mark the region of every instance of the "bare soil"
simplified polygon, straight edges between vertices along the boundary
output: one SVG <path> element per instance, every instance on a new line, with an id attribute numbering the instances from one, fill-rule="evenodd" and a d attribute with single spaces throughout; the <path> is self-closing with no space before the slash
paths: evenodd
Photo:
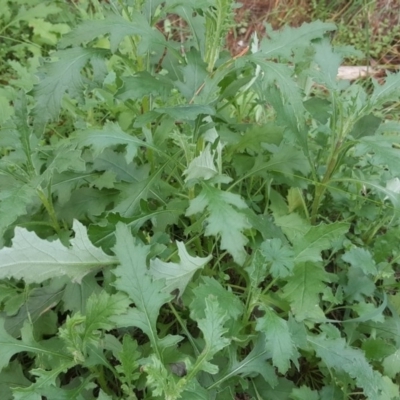
<path id="1" fill-rule="evenodd" d="M 237 0 L 243 5 L 236 10 L 236 25 L 229 33 L 227 39 L 227 46 L 233 55 L 240 54 L 247 46 L 253 33 L 256 32 L 260 38 L 265 34 L 265 23 L 270 23 L 275 30 L 286 24 L 293 26 L 298 26 L 305 22 L 309 22 L 316 18 L 311 0 Z M 364 28 L 367 23 L 371 42 L 378 40 L 387 33 L 389 35 L 392 30 L 400 25 L 400 0 L 377 0 L 377 4 L 374 10 L 366 15 L 362 26 L 353 25 L 355 30 Z M 390 42 L 377 60 L 371 60 L 375 63 L 400 66 L 400 34 L 391 44 Z M 343 6 L 335 8 L 335 14 L 328 16 L 327 20 L 332 21 L 338 24 L 348 21 L 349 27 L 353 22 L 351 16 L 364 11 L 358 7 L 349 8 L 353 2 L 348 0 L 342 0 Z"/>

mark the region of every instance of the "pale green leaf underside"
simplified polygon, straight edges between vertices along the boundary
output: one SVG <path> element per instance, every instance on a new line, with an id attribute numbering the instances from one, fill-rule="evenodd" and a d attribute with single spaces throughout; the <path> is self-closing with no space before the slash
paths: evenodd
<path id="1" fill-rule="evenodd" d="M 0 279 L 12 278 L 19 279 L 24 279 L 25 283 L 42 282 L 48 279 L 65 275 L 78 282 L 89 272 L 107 265 L 113 265 L 117 263 L 115 258 L 107 255 L 101 249 L 94 247 L 88 238 L 86 228 L 79 222 L 75 220 L 73 224 L 73 229 L 75 233 L 75 237 L 71 240 L 71 245 L 68 249 L 59 240 L 51 241 L 41 239 L 34 233 L 19 227 L 15 228 L 15 236 L 12 242 L 12 247 L 5 247 L 0 250 Z"/>
<path id="2" fill-rule="evenodd" d="M 197 270 L 203 268 L 206 263 L 211 260 L 212 256 L 210 255 L 204 258 L 198 257 L 193 257 L 189 255 L 183 242 L 178 241 L 177 244 L 180 261 L 179 263 L 167 263 L 160 260 L 156 259 L 150 261 L 150 272 L 155 279 L 165 279 L 166 286 L 164 290 L 169 293 L 178 288 L 180 297 L 182 295 L 186 287 Z"/>
<path id="3" fill-rule="evenodd" d="M 188 181 L 192 179 L 202 179 L 207 180 L 211 178 L 217 174 L 217 170 L 214 164 L 213 155 L 211 151 L 209 144 L 200 154 L 200 155 L 194 158 L 190 163 L 187 168 L 184 172 L 185 175 L 187 175 L 185 181 Z"/>

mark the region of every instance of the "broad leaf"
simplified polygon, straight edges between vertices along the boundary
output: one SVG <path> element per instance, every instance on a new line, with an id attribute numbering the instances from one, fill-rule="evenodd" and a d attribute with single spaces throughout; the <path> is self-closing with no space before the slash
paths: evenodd
<path id="1" fill-rule="evenodd" d="M 21 7 L 18 12 L 13 21 L 15 23 L 21 21 L 28 21 L 32 20 L 36 18 L 44 18 L 51 14 L 55 14 L 59 13 L 63 10 L 55 4 L 40 3 L 28 8 L 24 7 Z"/>
<path id="2" fill-rule="evenodd" d="M 63 97 L 67 91 L 73 97 L 79 96 L 82 88 L 84 79 L 80 72 L 85 66 L 89 60 L 103 57 L 104 53 L 103 49 L 83 48 L 79 47 L 60 51 L 54 54 L 58 61 L 45 64 L 43 69 L 44 77 L 34 89 L 36 104 L 34 110 L 36 124 L 40 129 L 50 120 L 56 119 L 59 114 Z"/>
<path id="3" fill-rule="evenodd" d="M 65 373 L 74 366 L 74 361 L 65 361 L 57 367 L 47 370 L 40 368 L 32 369 L 31 374 L 36 377 L 36 381 L 28 387 L 18 387 L 13 390 L 13 400 L 40 400 L 44 396 L 47 398 L 55 398 L 65 400 L 69 400 L 82 399 L 77 392 L 76 388 L 67 390 L 57 387 L 56 380 L 61 373 Z M 78 392 L 84 388 L 78 388 Z"/>
<path id="4" fill-rule="evenodd" d="M 315 61 L 318 65 L 318 70 L 313 72 L 317 82 L 326 86 L 331 90 L 335 90 L 339 84 L 337 78 L 338 70 L 342 62 L 342 56 L 332 49 L 332 47 L 328 45 L 327 41 L 322 41 L 322 42 L 314 44 L 315 52 Z M 317 106 L 318 113 L 321 117 L 316 119 L 325 124 L 328 118 L 329 118 L 330 104 L 325 103 L 323 99 L 315 97 L 313 97 L 308 101 L 311 106 L 313 99 L 313 108 Z M 313 113 L 315 118 L 317 116 Z"/>
<path id="5" fill-rule="evenodd" d="M 150 260 L 150 269 L 149 271 L 155 279 L 165 279 L 165 290 L 168 294 L 177 289 L 179 290 L 179 297 L 182 295 L 186 287 L 197 270 L 202 268 L 211 260 L 212 256 L 210 255 L 204 258 L 190 256 L 186 249 L 184 243 L 178 241 L 177 244 L 180 261 L 179 263 L 173 263 L 171 262 L 167 263 L 157 259 Z"/>
<path id="6" fill-rule="evenodd" d="M 127 383 L 131 384 L 132 381 L 136 380 L 139 376 L 139 359 L 141 354 L 138 348 L 138 344 L 132 337 L 127 334 L 125 334 L 122 341 L 122 347 L 120 351 L 117 355 L 120 365 L 115 368 L 124 375 Z"/>
<path id="7" fill-rule="evenodd" d="M 272 359 L 273 365 L 277 367 L 280 373 L 285 374 L 288 370 L 290 366 L 290 361 L 295 354 L 295 348 L 292 340 L 287 321 L 279 317 L 273 310 L 263 307 L 262 309 L 265 313 L 265 315 L 257 319 L 256 329 L 261 332 L 264 333 L 266 342 L 266 347 L 272 355 Z"/>
<path id="8" fill-rule="evenodd" d="M 331 281 L 329 276 L 320 265 L 313 263 L 298 264 L 294 269 L 293 274 L 290 278 L 290 280 L 283 289 L 285 298 L 290 302 L 292 311 L 297 320 L 312 319 L 320 320 L 325 318 L 324 314 L 319 305 L 320 303 L 320 294 L 325 290 L 325 282 Z"/>
<path id="9" fill-rule="evenodd" d="M 147 384 L 152 390 L 153 396 L 162 396 L 167 399 L 177 399 L 181 397 L 180 394 L 182 390 L 182 385 L 178 385 L 173 376 L 167 369 L 165 365 L 154 355 L 156 354 L 151 354 L 146 360 L 145 364 L 142 368 L 147 374 Z"/>
<path id="10" fill-rule="evenodd" d="M 47 311 L 57 305 L 64 295 L 65 286 L 63 283 L 53 281 L 50 285 L 41 287 L 34 288 L 29 292 L 25 301 L 16 314 L 4 316 L 5 322 L 5 328 L 11 335 L 15 337 L 19 336 L 23 324 L 28 320 L 32 323 L 34 323 Z"/>
<path id="11" fill-rule="evenodd" d="M 110 145 L 107 139 L 104 141 L 99 138 L 95 139 L 94 136 L 91 140 L 87 135 L 86 139 L 95 151 L 98 154 L 93 163 L 94 170 L 99 171 L 111 171 L 115 174 L 117 181 L 133 182 L 137 181 L 138 177 L 142 175 L 140 168 L 133 162 L 127 162 L 123 152 L 117 152 L 106 147 Z M 137 138 L 127 137 L 128 135 L 124 133 L 125 140 L 121 137 L 122 141 L 116 143 L 124 145 L 124 143 L 129 150 L 127 151 L 135 153 L 137 151 L 135 148 L 144 145 L 133 141 Z M 115 125 L 111 125 L 112 129 L 116 129 L 118 132 L 119 128 Z M 115 135 L 113 139 L 118 140 Z M 112 133 L 109 129 L 107 133 Z M 131 143 L 130 139 L 134 139 Z"/>
<path id="12" fill-rule="evenodd" d="M 0 217 L 0 239 L 2 238 L 5 232 L 17 219 L 19 217 L 27 213 L 27 207 L 30 206 L 36 202 L 38 202 L 38 198 L 36 190 L 29 184 L 19 184 L 16 187 L 8 189 L 4 188 L 0 194 L 0 208 L 1 212 Z"/>
<path id="13" fill-rule="evenodd" d="M 12 400 L 13 398 L 11 391 L 12 388 L 17 387 L 27 387 L 32 383 L 25 376 L 22 369 L 22 365 L 16 360 L 11 362 L 8 366 L 1 371 L 0 380 L 0 391 L 3 400 Z"/>
<path id="14" fill-rule="evenodd" d="M 398 349 L 392 354 L 384 359 L 382 364 L 384 369 L 385 374 L 391 378 L 395 378 L 398 373 L 399 375 L 400 371 L 400 349 Z"/>
<path id="15" fill-rule="evenodd" d="M 54 357 L 54 359 L 62 360 L 63 362 L 70 361 L 70 358 L 64 354 L 55 352 L 51 349 L 46 348 L 44 341 L 40 344 L 35 341 L 32 335 L 30 326 L 27 323 L 22 330 L 22 339 L 20 340 L 14 338 L 6 332 L 4 325 L 4 321 L 0 319 L 0 344 L 1 350 L 0 367 L 0 371 L 7 366 L 12 356 L 18 353 L 22 352 L 35 353 L 47 356 Z"/>
<path id="16" fill-rule="evenodd" d="M 260 249 L 266 260 L 270 265 L 270 270 L 271 274 L 274 278 L 279 277 L 283 278 L 291 274 L 294 267 L 294 254 L 290 247 L 287 245 L 282 244 L 281 240 L 277 238 L 272 239 L 264 241 L 261 245 Z"/>
<path id="17" fill-rule="evenodd" d="M 372 108 L 382 105 L 386 102 L 393 101 L 398 101 L 398 92 L 400 88 L 400 73 L 392 74 L 388 73 L 384 84 L 382 85 L 378 82 L 374 80 L 374 91 L 370 99 L 370 103 Z"/>
<path id="18" fill-rule="evenodd" d="M 245 133 L 237 139 L 233 145 L 229 147 L 230 152 L 235 153 L 240 153 L 247 149 L 253 152 L 257 153 L 264 152 L 264 144 L 273 144 L 277 146 L 282 142 L 283 138 L 283 128 L 279 126 L 274 122 L 269 121 L 261 125 L 251 125 Z"/>
<path id="19" fill-rule="evenodd" d="M 209 214 L 206 219 L 207 223 L 205 231 L 205 236 L 221 236 L 221 248 L 228 251 L 233 257 L 238 264 L 243 264 L 247 255 L 243 247 L 247 242 L 247 238 L 242 234 L 243 230 L 250 228 L 250 224 L 242 213 L 236 209 L 241 209 L 248 208 L 246 204 L 238 195 L 228 192 L 222 191 L 204 184 L 202 192 L 192 201 L 185 215 L 190 216 L 202 212 L 207 208 Z"/>
<path id="20" fill-rule="evenodd" d="M 274 215 L 275 224 L 280 227 L 287 237 L 294 244 L 298 239 L 302 237 L 310 230 L 311 226 L 309 222 L 296 213 L 290 213 L 282 216 L 278 215 Z"/>
<path id="21" fill-rule="evenodd" d="M 141 180 L 139 176 L 137 181 L 120 187 L 121 190 L 116 207 L 114 207 L 112 211 L 121 215 L 122 217 L 129 218 L 136 214 L 139 210 L 141 200 L 147 200 L 149 197 L 157 199 L 164 203 L 157 190 L 153 190 L 154 186 L 160 181 L 160 176 L 163 172 L 163 168 L 160 168 L 150 176 Z"/>
<path id="22" fill-rule="evenodd" d="M 382 120 L 383 119 L 379 118 L 372 114 L 368 114 L 363 117 L 356 122 L 350 134 L 356 139 L 366 136 L 371 136 L 375 134 L 381 124 Z"/>
<path id="23" fill-rule="evenodd" d="M 362 388 L 366 396 L 371 399 L 390 399 L 395 397 L 387 394 L 392 390 L 391 386 L 379 372 L 373 370 L 371 366 L 367 361 L 362 351 L 348 346 L 345 340 L 341 338 L 331 339 L 324 334 L 314 337 L 309 337 L 308 340 L 315 350 L 318 357 L 320 357 L 327 366 L 327 367 L 335 370 L 339 372 L 345 372 L 351 376 L 356 381 L 358 386 Z"/>
<path id="24" fill-rule="evenodd" d="M 234 361 L 228 370 L 224 371 L 224 375 L 221 381 L 224 381 L 234 376 L 240 375 L 242 377 L 251 376 L 256 373 L 261 375 L 267 383 L 268 382 L 272 387 L 277 386 L 278 380 L 275 371 L 268 361 L 271 357 L 271 353 L 270 344 L 267 342 L 264 334 L 260 333 L 251 351 L 242 361 L 238 362 L 235 357 Z"/>
<path id="25" fill-rule="evenodd" d="M 91 225 L 89 228 L 89 235 L 95 245 L 100 246 L 105 249 L 111 249 L 115 243 L 115 227 L 118 222 L 124 222 L 133 232 L 137 232 L 142 225 L 147 221 L 153 218 L 156 220 L 163 216 L 170 217 L 172 216 L 176 218 L 183 210 L 176 208 L 174 209 L 161 209 L 147 213 L 141 212 L 137 215 L 130 218 L 124 218 L 117 214 L 112 213 L 108 213 L 106 225 Z"/>
<path id="26" fill-rule="evenodd" d="M 97 281 L 96 276 L 95 278 L 96 272 L 95 270 L 94 272 L 85 276 L 80 283 L 68 282 L 65 288 L 63 298 L 63 311 L 79 312 L 83 315 L 85 312 L 88 298 L 94 293 L 100 293 L 102 288 Z"/>
<path id="27" fill-rule="evenodd" d="M 365 301 L 365 297 L 369 297 L 373 295 L 376 289 L 373 277 L 367 276 L 358 264 L 357 266 L 350 266 L 348 270 L 347 277 L 347 284 L 344 288 L 344 292 L 348 297 L 348 301 L 358 301 L 360 302 Z"/>
<path id="28" fill-rule="evenodd" d="M 297 400 L 319 400 L 320 398 L 317 391 L 313 390 L 306 386 L 302 386 L 299 388 L 294 388 L 290 397 L 290 399 Z"/>
<path id="29" fill-rule="evenodd" d="M 185 181 L 188 181 L 192 179 L 202 179 L 207 180 L 211 178 L 217 174 L 217 170 L 214 164 L 213 155 L 210 148 L 210 145 L 206 145 L 208 146 L 201 152 L 199 156 L 195 157 L 190 163 L 184 173 L 186 176 Z"/>
<path id="30" fill-rule="evenodd" d="M 149 252 L 149 247 L 135 242 L 127 226 L 119 222 L 116 231 L 116 243 L 114 250 L 120 264 L 113 272 L 116 277 L 115 287 L 119 290 L 125 292 L 134 303 L 135 307 L 130 309 L 127 314 L 120 317 L 114 317 L 119 326 L 135 326 L 141 329 L 149 338 L 152 345 L 157 351 L 159 343 L 157 334 L 156 323 L 161 306 L 171 300 L 172 296 L 165 292 L 165 283 L 161 280 L 153 280 L 149 274 L 147 268 L 147 256 Z"/>
<path id="31" fill-rule="evenodd" d="M 267 24 L 266 27 L 268 36 L 262 39 L 260 46 L 260 53 L 262 53 L 263 57 L 270 58 L 276 58 L 280 57 L 288 59 L 291 56 L 294 49 L 300 46 L 306 46 L 314 39 L 321 38 L 328 32 L 336 29 L 335 25 L 331 23 L 327 23 L 319 21 L 314 21 L 316 22 L 302 24 L 301 27 L 295 29 L 291 27 L 287 26 L 283 29 L 278 31 L 273 30 L 271 26 Z"/>
<path id="32" fill-rule="evenodd" d="M 364 248 L 355 247 L 345 253 L 342 257 L 342 259 L 350 264 L 354 267 L 360 268 L 366 275 L 370 274 L 374 275 L 377 274 L 377 267 L 375 262 L 372 257 L 371 253 L 367 250 L 363 249 Z"/>
<path id="33" fill-rule="evenodd" d="M 195 296 L 190 305 L 191 317 L 195 319 L 205 318 L 205 299 L 210 295 L 217 299 L 220 307 L 224 309 L 229 317 L 234 320 L 237 320 L 244 310 L 243 303 L 235 296 L 233 292 L 226 289 L 215 279 L 206 276 L 202 278 L 203 282 L 193 289 Z"/>
<path id="34" fill-rule="evenodd" d="M 231 340 L 223 336 L 228 330 L 223 326 L 227 318 L 227 313 L 219 305 L 218 299 L 211 295 L 209 295 L 205 300 L 205 317 L 201 319 L 197 319 L 198 327 L 202 332 L 204 337 L 205 345 L 194 367 L 195 370 L 204 370 L 212 374 L 218 373 L 218 367 L 210 362 L 216 353 L 230 344 Z"/>
<path id="35" fill-rule="evenodd" d="M 174 83 L 175 85 L 185 97 L 189 101 L 192 99 L 197 91 L 200 90 L 205 80 L 208 75 L 206 68 L 206 64 L 202 60 L 199 53 L 192 48 L 191 51 L 186 54 L 187 65 L 180 68 L 182 75 L 182 81 L 175 81 Z"/>
<path id="36" fill-rule="evenodd" d="M 118 315 L 126 311 L 130 303 L 126 296 L 121 293 L 110 295 L 107 292 L 103 291 L 98 294 L 92 294 L 88 299 L 86 304 L 85 319 L 85 336 L 89 337 L 99 330 L 109 330 L 113 328 L 113 325 L 109 318 L 114 315 Z"/>
<path id="37" fill-rule="evenodd" d="M 100 215 L 105 211 L 107 207 L 115 201 L 116 195 L 115 191 L 101 190 L 89 187 L 81 187 L 71 193 L 71 196 L 65 204 L 55 206 L 58 216 L 66 221 L 71 222 L 75 219 L 83 220 L 87 218 L 92 219 L 96 216 Z M 91 207 L 87 207 L 89 203 Z"/>
<path id="38" fill-rule="evenodd" d="M 392 174 L 395 176 L 400 176 L 400 149 L 392 145 L 400 142 L 398 136 L 387 136 L 375 135 L 371 136 L 363 137 L 355 147 L 355 156 L 365 156 L 366 154 L 370 154 L 369 161 L 374 165 L 381 167 L 387 166 Z"/>
<path id="39" fill-rule="evenodd" d="M 94 158 L 98 157 L 106 148 L 118 145 L 125 145 L 126 147 L 125 159 L 128 164 L 133 161 L 134 156 L 135 157 L 140 146 L 146 146 L 145 142 L 135 137 L 124 132 L 117 123 L 106 123 L 102 129 L 92 129 L 81 132 L 77 132 L 75 142 L 80 148 L 91 146 L 94 151 Z"/>
<path id="40" fill-rule="evenodd" d="M 266 87 L 277 85 L 279 87 L 283 102 L 290 104 L 293 113 L 299 121 L 303 120 L 305 111 L 302 100 L 302 95 L 301 90 L 293 78 L 293 70 L 286 65 L 269 61 L 265 61 L 265 57 L 262 53 L 258 53 L 249 57 L 251 61 L 255 62 L 260 67 L 263 72 L 263 82 Z"/>
<path id="41" fill-rule="evenodd" d="M 138 50 L 142 54 L 150 50 L 152 46 L 157 45 L 165 46 L 166 42 L 164 36 L 156 29 L 151 27 L 143 16 L 139 13 L 134 11 L 130 13 L 130 22 L 118 14 L 108 13 L 103 20 L 96 20 L 86 21 L 81 24 L 71 32 L 63 37 L 59 44 L 60 49 L 70 46 L 76 46 L 85 42 L 88 42 L 102 35 L 110 34 L 110 44 L 112 52 L 116 51 L 119 44 L 125 36 L 139 35 L 141 39 L 141 43 Z"/>
<path id="42" fill-rule="evenodd" d="M 322 224 L 310 228 L 308 232 L 294 243 L 295 261 L 297 263 L 309 261 L 316 262 L 321 261 L 321 251 L 329 249 L 334 241 L 343 239 L 349 228 L 348 223 L 336 222 L 328 225 Z"/>
<path id="43" fill-rule="evenodd" d="M 273 154 L 270 160 L 266 162 L 264 160 L 265 156 L 261 156 L 257 158 L 254 166 L 249 173 L 249 175 L 260 175 L 265 177 L 267 172 L 277 172 L 279 177 L 285 176 L 292 177 L 295 173 L 297 171 L 305 175 L 310 171 L 310 167 L 306 157 L 302 151 L 292 146 L 290 146 L 286 144 L 281 144 L 279 148 L 273 145 L 268 147 L 273 150 Z"/>
<path id="44" fill-rule="evenodd" d="M 21 340 L 16 339 L 7 333 L 4 327 L 4 320 L 0 320 L 0 341 L 2 356 L 0 359 L 0 371 L 7 366 L 11 358 L 16 354 L 23 351 L 26 351 L 29 346 L 27 345 L 23 345 Z M 34 348 L 29 351 L 36 351 Z M 41 350 L 38 347 L 37 351 Z"/>
<path id="45" fill-rule="evenodd" d="M 251 390 L 251 393 L 254 393 L 254 396 L 258 396 L 262 399 L 275 400 L 288 400 L 291 393 L 295 385 L 289 380 L 285 378 L 278 378 L 278 384 L 274 386 L 269 385 L 262 377 L 257 377 L 253 380 L 254 386 L 254 390 Z"/>
<path id="46" fill-rule="evenodd" d="M 104 291 L 97 294 L 93 294 L 88 298 L 86 306 L 85 315 L 76 312 L 72 317 L 68 318 L 64 326 L 60 331 L 60 336 L 66 343 L 68 349 L 75 359 L 85 359 L 87 355 L 87 350 L 90 345 L 98 346 L 102 335 L 101 331 L 110 330 L 116 327 L 110 318 L 113 316 L 117 316 L 125 312 L 129 306 L 129 301 L 123 293 L 118 293 L 111 295 Z"/>
<path id="47" fill-rule="evenodd" d="M 87 179 L 90 179 L 93 175 L 93 173 L 78 173 L 67 171 L 61 174 L 57 173 L 53 173 L 51 182 L 52 182 L 51 188 L 53 193 L 56 197 L 58 201 L 58 204 L 63 205 L 71 198 L 73 192 L 78 188 L 82 186 L 87 183 Z"/>
<path id="48" fill-rule="evenodd" d="M 173 88 L 173 83 L 165 77 L 161 76 L 156 77 L 147 72 L 138 72 L 135 76 L 123 78 L 123 86 L 118 91 L 116 95 L 121 101 L 141 99 L 146 96 L 152 95 L 153 96 L 159 96 L 164 99 L 167 100 L 170 95 Z"/>
<path id="49" fill-rule="evenodd" d="M 85 275 L 92 271 L 106 266 L 115 265 L 117 262 L 115 258 L 107 255 L 100 249 L 92 245 L 88 238 L 86 229 L 79 221 L 74 221 L 73 228 L 75 236 L 70 242 L 70 247 L 65 247 L 59 240 L 49 241 L 38 238 L 35 233 L 30 232 L 25 229 L 16 227 L 12 247 L 5 247 L 0 250 L 0 279 L 8 278 L 23 279 L 26 283 L 38 282 L 42 282 L 47 279 L 65 275 L 71 278 L 73 281 L 80 282 Z"/>
<path id="50" fill-rule="evenodd" d="M 267 275 L 267 269 L 268 265 L 266 261 L 265 257 L 263 253 L 260 249 L 254 251 L 251 261 L 251 264 L 245 269 L 248 274 L 250 278 L 250 283 L 253 290 L 256 290 L 259 285 L 266 279 Z"/>

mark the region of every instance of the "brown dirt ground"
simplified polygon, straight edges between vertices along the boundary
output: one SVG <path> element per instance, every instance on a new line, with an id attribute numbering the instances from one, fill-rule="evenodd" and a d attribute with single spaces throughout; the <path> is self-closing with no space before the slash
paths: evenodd
<path id="1" fill-rule="evenodd" d="M 240 54 L 248 44 L 253 32 L 257 32 L 260 38 L 265 32 L 264 24 L 268 22 L 276 29 L 287 23 L 293 26 L 298 26 L 305 22 L 309 22 L 314 18 L 311 0 L 238 0 L 243 6 L 236 10 L 236 25 L 229 33 L 227 37 L 227 46 L 233 55 Z M 368 22 L 372 41 L 377 38 L 379 28 L 382 36 L 382 29 L 387 31 L 400 24 L 400 0 L 377 0 L 377 5 L 374 11 L 368 14 Z M 393 65 L 400 66 L 400 39 L 399 41 L 391 43 L 388 50 L 382 54 L 380 59 L 375 61 L 380 64 Z M 349 13 L 351 2 L 347 0 L 343 2 L 343 7 L 338 9 L 335 15 L 330 16 L 329 20 L 337 23 L 340 22 L 344 15 Z M 388 21 L 387 26 L 383 27 L 382 21 Z M 351 23 L 351 16 L 348 15 L 349 23 Z M 361 10 L 356 8 L 355 13 Z"/>

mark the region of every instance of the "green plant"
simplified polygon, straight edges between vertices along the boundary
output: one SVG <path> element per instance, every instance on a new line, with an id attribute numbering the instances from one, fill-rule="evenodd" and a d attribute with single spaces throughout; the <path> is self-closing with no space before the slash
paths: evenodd
<path id="1" fill-rule="evenodd" d="M 393 9 L 387 4 L 381 4 L 388 2 L 359 0 L 354 2 L 336 1 L 314 1 L 312 6 L 313 12 L 312 11 L 313 18 L 331 21 L 338 25 L 337 31 L 333 37 L 333 43 L 337 45 L 351 45 L 365 54 L 365 59 L 363 62 L 369 64 L 372 59 L 379 64 L 391 62 L 397 53 L 397 45 L 399 41 L 398 13 L 397 6 Z M 347 61 L 353 62 L 357 60 L 353 58 Z"/>
<path id="2" fill-rule="evenodd" d="M 248 36 L 248 31 L 260 29 L 261 21 L 266 20 L 275 27 L 279 27 L 288 24 L 292 26 L 298 26 L 303 22 L 308 22 L 312 20 L 320 20 L 337 24 L 337 30 L 331 33 L 332 37 L 332 43 L 336 46 L 345 46 L 350 45 L 363 52 L 365 56 L 360 59 L 354 56 L 348 55 L 345 59 L 345 63 L 349 65 L 357 64 L 368 65 L 376 63 L 380 65 L 385 65 L 391 68 L 397 64 L 399 36 L 399 5 L 393 1 L 371 0 L 357 0 L 353 1 L 337 0 L 278 0 L 274 2 L 262 2 L 254 0 L 243 0 L 244 7 L 248 12 L 252 11 L 253 21 L 252 26 L 244 30 Z M 245 21 L 251 20 L 245 13 L 241 13 L 241 18 Z M 253 22 L 257 16 L 257 22 Z"/>
<path id="3" fill-rule="evenodd" d="M 337 69 L 348 49 L 333 49 L 325 37 L 336 26 L 320 21 L 275 32 L 267 25 L 268 38 L 253 38 L 250 53 L 233 59 L 222 48 L 234 4 L 226 0 L 168 1 L 120 1 L 97 7 L 95 14 L 82 13 L 82 22 L 61 38 L 57 49 L 41 67 L 33 91 L 10 89 L 14 96 L 9 119 L 2 120 L 0 142 L 0 233 L 3 246 L 0 250 L 0 388 L 3 399 L 231 399 L 241 395 L 256 399 L 398 399 L 399 299 L 397 238 L 399 233 L 399 123 L 384 120 L 386 107 L 399 98 L 400 74 L 389 75 L 383 85 L 375 82 L 369 94 L 361 85 L 336 80 Z M 156 27 L 172 15 L 180 16 L 190 31 L 186 41 L 167 39 Z"/>

